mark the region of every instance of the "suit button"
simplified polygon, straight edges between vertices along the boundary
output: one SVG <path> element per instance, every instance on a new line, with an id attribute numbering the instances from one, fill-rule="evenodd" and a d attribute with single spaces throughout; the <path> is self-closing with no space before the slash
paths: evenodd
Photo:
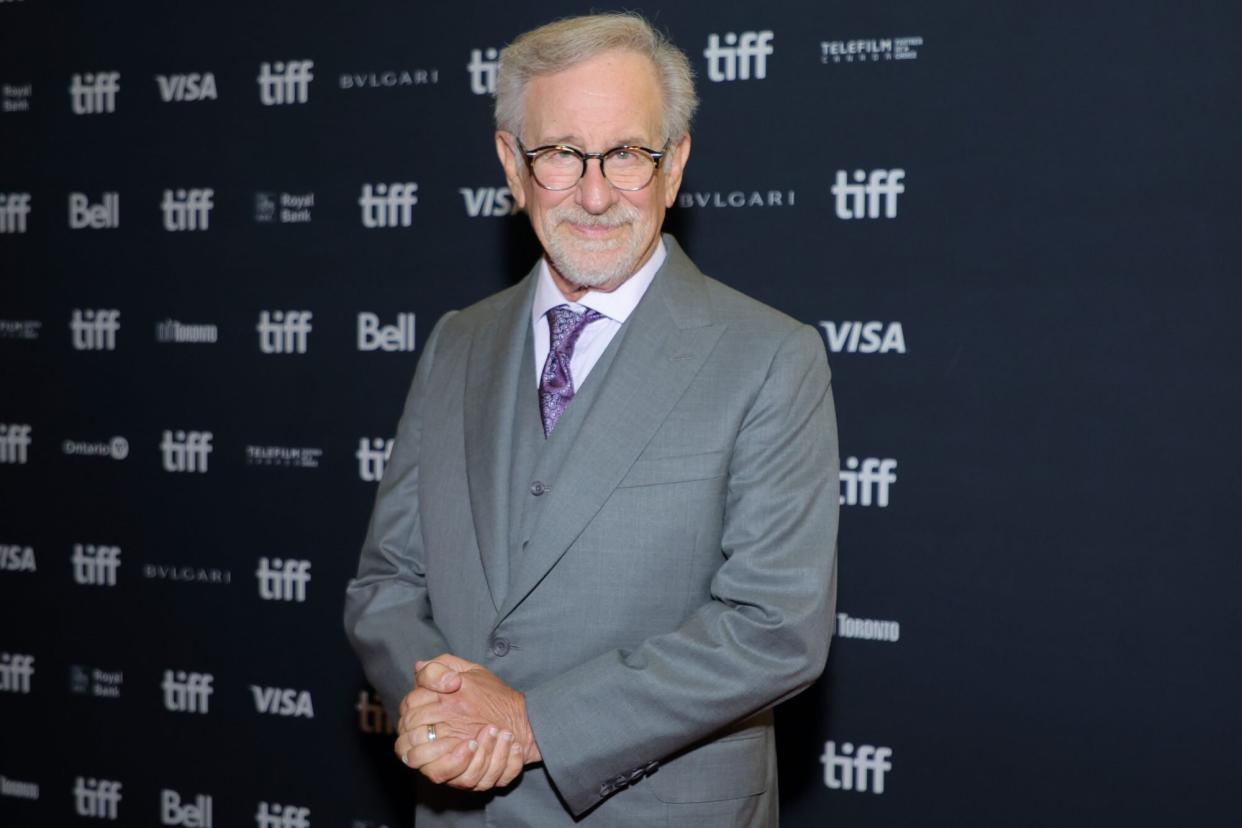
<path id="1" fill-rule="evenodd" d="M 503 657 L 507 655 L 511 648 L 510 642 L 504 638 L 494 638 L 491 644 L 491 650 L 492 654 L 498 657 Z"/>
<path id="2" fill-rule="evenodd" d="M 650 761 L 643 769 L 643 773 L 648 774 L 653 773 L 657 769 L 659 765 L 659 761 Z"/>
<path id="3" fill-rule="evenodd" d="M 631 772 L 628 778 L 628 782 L 632 784 L 638 781 L 645 773 L 644 769 L 636 769 Z"/>
<path id="4" fill-rule="evenodd" d="M 531 485 L 529 489 L 531 495 L 538 497 L 543 495 L 549 488 L 541 481 L 536 480 Z"/>

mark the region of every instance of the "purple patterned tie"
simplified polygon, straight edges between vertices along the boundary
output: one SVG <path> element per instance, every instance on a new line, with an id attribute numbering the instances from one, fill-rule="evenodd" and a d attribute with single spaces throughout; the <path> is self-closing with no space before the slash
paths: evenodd
<path id="1" fill-rule="evenodd" d="M 540 405 L 545 438 L 549 437 L 575 392 L 575 388 L 570 369 L 570 363 L 576 342 L 583 329 L 589 324 L 603 317 L 599 312 L 589 309 L 582 315 L 575 313 L 569 305 L 560 305 L 550 309 L 546 314 L 550 332 L 550 347 L 540 378 Z"/>

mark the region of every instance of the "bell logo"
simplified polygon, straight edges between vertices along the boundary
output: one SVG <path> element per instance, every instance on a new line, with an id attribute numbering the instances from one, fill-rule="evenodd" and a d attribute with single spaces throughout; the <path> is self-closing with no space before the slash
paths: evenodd
<path id="1" fill-rule="evenodd" d="M 392 439 L 385 440 L 381 438 L 368 439 L 364 437 L 359 440 L 359 447 L 355 455 L 359 462 L 359 473 L 360 479 L 366 482 L 378 482 L 382 479 L 388 459 L 390 458 L 394 442 Z"/>
<path id="2" fill-rule="evenodd" d="M 72 345 L 75 350 L 116 350 L 116 335 L 120 327 L 119 321 L 120 311 L 115 309 L 73 309 L 69 325 Z"/>
<path id="3" fill-rule="evenodd" d="M 885 789 L 884 780 L 885 774 L 892 769 L 891 758 L 894 752 L 889 748 L 863 744 L 856 747 L 850 742 L 841 743 L 839 754 L 835 741 L 828 740 L 820 759 L 824 767 L 824 783 L 829 789 L 883 794 Z"/>
<path id="4" fill-rule="evenodd" d="M 32 442 L 31 434 L 32 428 L 29 424 L 0 424 L 0 463 L 9 464 L 26 464 L 28 460 L 28 449 Z"/>
<path id="5" fill-rule="evenodd" d="M 865 507 L 875 505 L 882 508 L 889 506 L 889 487 L 897 481 L 895 471 L 898 462 L 894 459 L 865 458 L 861 463 L 857 457 L 847 457 L 844 466 L 839 473 L 842 488 L 839 504 L 844 505 Z"/>
<path id="6" fill-rule="evenodd" d="M 6 692 L 20 694 L 29 694 L 31 690 L 31 679 L 35 671 L 34 664 L 34 656 L 26 654 L 13 654 L 5 652 L 0 654 L 0 692 Z"/>
<path id="7" fill-rule="evenodd" d="M 208 469 L 208 457 L 213 450 L 212 444 L 213 432 L 187 431 L 179 430 L 175 432 L 164 430 L 161 445 L 163 469 L 168 472 L 179 473 L 206 473 Z"/>
<path id="8" fill-rule="evenodd" d="M 256 828 L 310 828 L 310 811 L 307 807 L 260 802 L 258 810 L 255 815 L 256 823 Z"/>
<path id="9" fill-rule="evenodd" d="M 409 227 L 412 223 L 412 207 L 418 203 L 418 198 L 415 194 L 418 189 L 417 183 L 363 184 L 361 195 L 358 201 L 362 211 L 362 224 L 369 229 L 399 227 Z"/>
<path id="10" fill-rule="evenodd" d="M 68 223 L 70 229 L 113 229 L 119 227 L 119 194 L 115 192 L 103 192 L 101 203 L 92 205 L 86 194 L 74 192 L 68 195 Z"/>
<path id="11" fill-rule="evenodd" d="M 361 732 L 369 734 L 394 734 L 396 730 L 386 713 L 378 698 L 371 695 L 367 690 L 363 689 L 359 692 L 358 701 L 354 708 L 358 713 L 358 725 Z"/>
<path id="12" fill-rule="evenodd" d="M 209 710 L 209 698 L 213 693 L 212 683 L 214 679 L 213 675 L 193 672 L 165 670 L 161 687 L 163 691 L 163 702 L 165 709 L 171 712 L 207 714 Z"/>
<path id="13" fill-rule="evenodd" d="M 121 548 L 114 546 L 97 546 L 89 544 L 74 544 L 71 560 L 74 582 L 80 585 L 115 586 L 117 582 L 117 571 L 121 564 Z"/>
<path id="14" fill-rule="evenodd" d="M 27 217 L 31 211 L 30 203 L 32 196 L 28 193 L 14 193 L 0 193 L 0 234 L 21 234 L 27 232 Z"/>
<path id="15" fill-rule="evenodd" d="M 495 94 L 495 84 L 498 65 L 498 50 L 494 48 L 488 48 L 484 50 L 471 49 L 471 58 L 466 68 L 470 76 L 470 87 L 474 95 Z"/>
<path id="16" fill-rule="evenodd" d="M 290 60 L 292 61 L 269 63 L 264 61 L 260 66 L 260 73 L 257 78 L 260 89 L 260 100 L 263 106 L 300 104 L 305 104 L 308 99 L 309 84 L 314 77 L 311 73 L 314 63 L 310 60 Z"/>
<path id="17" fill-rule="evenodd" d="M 269 311 L 264 310 L 260 314 L 256 329 L 259 335 L 259 347 L 261 352 L 267 354 L 303 354 L 307 352 L 309 334 L 313 329 L 311 322 L 314 314 L 310 311 L 295 310 L 281 311 Z"/>
<path id="18" fill-rule="evenodd" d="M 78 816 L 99 818 L 114 821 L 118 818 L 119 804 L 122 799 L 122 784 L 117 781 L 79 777 L 75 777 L 75 784 L 73 788 L 75 811 Z"/>
<path id="19" fill-rule="evenodd" d="M 22 547 L 14 545 L 0 545 L 0 571 L 21 572 L 37 572 L 35 555 L 32 547 Z"/>
<path id="20" fill-rule="evenodd" d="M 287 717 L 297 717 L 314 718 L 314 713 L 309 691 L 250 685 L 257 712 Z"/>
<path id="21" fill-rule="evenodd" d="M 741 32 L 740 36 L 732 32 L 726 33 L 723 38 L 725 46 L 721 46 L 721 38 L 716 34 L 709 34 L 707 47 L 703 53 L 708 62 L 708 78 L 715 82 L 766 78 L 766 58 L 774 53 L 772 42 L 774 34 L 771 30 Z"/>
<path id="22" fill-rule="evenodd" d="M 213 72 L 196 73 L 165 75 L 156 75 L 155 79 L 157 83 L 161 100 L 166 103 L 173 102 L 192 102 L 217 99 L 216 81 Z"/>
<path id="23" fill-rule="evenodd" d="M 200 794 L 195 797 L 193 801 L 183 804 L 181 795 L 173 790 L 161 789 L 160 796 L 160 824 L 167 826 L 183 826 L 187 828 L 213 828 L 213 801 L 211 796 Z"/>
<path id="24" fill-rule="evenodd" d="M 860 169 L 853 172 L 853 183 L 849 183 L 846 171 L 838 170 L 831 191 L 835 198 L 835 211 L 838 218 L 846 220 L 857 219 L 875 219 L 880 217 L 880 200 L 884 200 L 884 218 L 895 218 L 897 214 L 897 197 L 905 191 L 904 183 L 905 171 L 901 169 L 886 170 L 882 169 L 873 170 L 869 173 Z"/>
<path id="25" fill-rule="evenodd" d="M 205 231 L 209 229 L 210 213 L 214 206 L 213 199 L 215 189 L 209 188 L 191 189 L 164 190 L 161 205 L 163 213 L 163 228 L 169 232 Z"/>
<path id="26" fill-rule="evenodd" d="M 358 313 L 357 347 L 359 351 L 411 352 L 415 350 L 415 314 L 411 312 L 397 314 L 397 324 L 381 327 L 378 315 L 370 312 Z"/>
<path id="27" fill-rule="evenodd" d="M 302 602 L 306 601 L 307 584 L 311 579 L 310 570 L 311 562 L 304 560 L 284 559 L 276 558 L 270 560 L 262 556 L 255 574 L 258 581 L 259 597 L 264 600 L 272 600 Z"/>
<path id="28" fill-rule="evenodd" d="M 823 329 L 829 349 L 832 353 L 857 353 L 868 354 L 893 352 L 903 354 L 907 351 L 901 322 L 886 323 L 879 321 L 848 321 L 842 322 L 820 321 L 819 325 Z"/>
<path id="29" fill-rule="evenodd" d="M 463 197 L 467 214 L 472 218 L 483 217 L 501 217 L 510 215 L 516 212 L 516 204 L 508 187 L 485 187 L 481 188 L 459 188 L 459 192 Z"/>
<path id="30" fill-rule="evenodd" d="M 120 89 L 120 73 L 113 71 L 72 75 L 69 90 L 72 112 L 77 115 L 113 113 L 116 107 L 116 96 Z"/>

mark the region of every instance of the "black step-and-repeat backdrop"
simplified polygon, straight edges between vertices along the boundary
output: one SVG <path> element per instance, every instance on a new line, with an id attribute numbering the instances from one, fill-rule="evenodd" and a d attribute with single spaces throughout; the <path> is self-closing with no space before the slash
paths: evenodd
<path id="1" fill-rule="evenodd" d="M 840 612 L 827 675 L 778 713 L 785 826 L 1234 825 L 1240 727 L 1238 463 L 1239 100 L 1241 12 L 1231 3 L 973 4 L 960 2 L 748 3 L 642 6 L 692 57 L 703 101 L 685 185 L 667 224 L 705 271 L 821 329 L 834 371 L 842 447 Z M 392 828 L 410 819 L 410 775 L 390 754 L 391 726 L 344 640 L 341 603 L 421 343 L 437 317 L 514 282 L 538 255 L 493 158 L 491 111 L 496 52 L 518 32 L 588 5 L 396 2 L 195 4 L 0 1 L 0 825 L 21 827 L 113 820 L 124 825 Z"/>

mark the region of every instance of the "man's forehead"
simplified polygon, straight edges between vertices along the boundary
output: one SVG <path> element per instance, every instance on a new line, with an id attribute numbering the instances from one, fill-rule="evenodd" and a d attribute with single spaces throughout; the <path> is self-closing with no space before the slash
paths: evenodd
<path id="1" fill-rule="evenodd" d="M 625 50 L 611 50 L 557 72 L 533 78 L 528 86 L 525 103 L 528 139 L 542 144 L 565 144 L 581 148 L 588 144 L 605 144 L 609 147 L 630 144 L 648 145 L 657 139 L 662 117 L 662 95 L 654 65 L 647 56 Z"/>

